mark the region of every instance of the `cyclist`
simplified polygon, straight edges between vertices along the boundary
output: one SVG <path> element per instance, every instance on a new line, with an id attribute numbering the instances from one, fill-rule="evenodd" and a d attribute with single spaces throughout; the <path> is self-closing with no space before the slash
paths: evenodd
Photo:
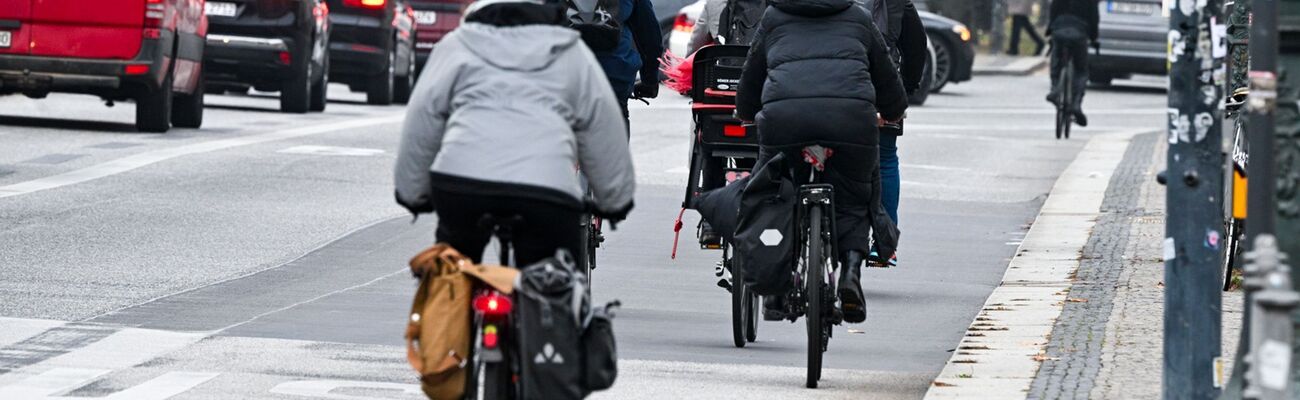
<path id="1" fill-rule="evenodd" d="M 710 44 L 719 43 L 720 27 L 720 22 L 723 12 L 727 5 L 728 0 L 706 0 L 704 7 L 696 21 L 695 26 L 687 46 L 686 54 L 680 56 L 684 57 L 688 56 L 700 48 Z"/>
<path id="2" fill-rule="evenodd" d="M 845 321 L 860 322 L 865 320 L 864 298 L 860 284 L 860 269 L 867 253 L 872 233 L 897 232 L 881 206 L 878 176 L 879 152 L 878 112 L 885 120 L 896 121 L 902 117 L 907 107 L 905 91 L 890 56 L 887 44 L 864 8 L 855 6 L 853 0 L 772 0 L 760 23 L 744 68 L 737 95 L 737 117 L 756 122 L 763 156 L 777 151 L 798 153 L 804 145 L 822 144 L 834 149 L 834 156 L 826 161 L 826 181 L 835 187 L 837 243 L 843 267 L 839 282 Z M 780 296 L 771 296 L 765 303 L 765 319 L 779 318 L 782 307 Z M 880 245 L 892 253 L 893 243 Z"/>
<path id="3" fill-rule="evenodd" d="M 1071 111 L 1077 124 L 1084 127 L 1088 125 L 1086 117 L 1081 108 L 1081 104 L 1088 79 L 1087 48 L 1090 41 L 1093 47 L 1099 46 L 1097 41 L 1099 18 L 1097 0 L 1053 0 L 1049 11 L 1050 23 L 1046 33 L 1050 38 L 1052 44 L 1051 65 L 1051 90 L 1047 96 L 1047 101 L 1059 106 L 1062 84 L 1070 84 L 1073 94 Z M 1063 64 L 1063 59 L 1068 55 L 1070 63 L 1069 67 L 1073 69 L 1073 82 L 1058 82 L 1061 70 L 1067 66 Z"/>
<path id="4" fill-rule="evenodd" d="M 526 265 L 553 256 L 558 247 L 579 255 L 580 237 L 577 227 L 583 208 L 583 192 L 574 165 L 580 166 L 590 181 L 597 213 L 621 221 L 631 209 L 635 184 L 625 127 L 613 94 L 592 53 L 580 43 L 578 32 L 561 26 L 564 8 L 534 0 L 479 0 L 468 7 L 463 24 L 436 46 L 410 101 L 395 169 L 396 201 L 414 213 L 438 212 L 437 238 L 478 262 L 492 234 L 477 223 L 484 214 L 522 216 L 523 224 L 515 228 L 514 243 L 517 265 Z"/>
<path id="5" fill-rule="evenodd" d="M 621 108 L 625 120 L 628 119 L 628 100 L 633 97 L 650 99 L 657 97 L 659 88 L 658 79 L 659 74 L 658 59 L 664 53 L 662 33 L 650 0 L 620 0 L 619 18 L 622 28 L 622 35 L 616 47 L 609 51 L 596 52 L 596 56 L 605 72 Z M 637 80 L 638 72 L 641 78 Z"/>

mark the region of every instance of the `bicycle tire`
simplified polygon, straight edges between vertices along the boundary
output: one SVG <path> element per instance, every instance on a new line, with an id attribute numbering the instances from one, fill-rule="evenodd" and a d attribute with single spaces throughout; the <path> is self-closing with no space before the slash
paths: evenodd
<path id="1" fill-rule="evenodd" d="M 1060 81 L 1065 85 L 1064 92 L 1065 94 L 1062 103 L 1064 108 L 1063 112 L 1065 116 L 1065 122 L 1063 125 L 1063 139 L 1069 139 L 1072 126 L 1074 122 L 1074 117 L 1071 111 L 1074 107 L 1073 102 L 1075 98 L 1073 94 L 1073 68 L 1067 64 L 1062 73 L 1064 78 Z M 1070 61 L 1067 56 L 1066 61 Z"/>
<path id="2" fill-rule="evenodd" d="M 591 274 L 597 265 L 597 249 L 599 245 L 599 240 L 600 234 L 598 226 L 595 221 L 594 217 L 590 217 L 587 226 L 587 238 L 586 243 L 587 261 L 585 264 L 585 270 L 589 285 L 593 279 Z"/>
<path id="3" fill-rule="evenodd" d="M 743 269 L 739 267 L 737 258 L 729 255 L 730 249 L 726 249 L 723 254 L 728 254 L 727 259 L 723 261 L 731 271 L 731 292 L 732 324 L 733 342 L 735 347 L 742 348 L 747 344 L 746 331 L 749 314 L 746 308 L 746 301 L 750 294 L 748 289 L 743 282 Z"/>
<path id="4" fill-rule="evenodd" d="M 808 341 L 807 342 L 807 377 L 806 388 L 817 388 L 821 373 L 823 350 L 822 286 L 824 265 L 822 231 L 822 208 L 814 205 L 808 209 L 809 227 L 806 238 L 808 247 L 806 265 L 806 273 L 804 281 L 807 305 L 806 320 Z"/>
<path id="5" fill-rule="evenodd" d="M 759 313 L 760 309 L 761 300 L 760 296 L 750 291 L 750 295 L 745 302 L 745 306 L 747 314 L 746 325 L 746 340 L 751 343 L 756 342 L 757 326 L 757 322 L 760 317 Z"/>

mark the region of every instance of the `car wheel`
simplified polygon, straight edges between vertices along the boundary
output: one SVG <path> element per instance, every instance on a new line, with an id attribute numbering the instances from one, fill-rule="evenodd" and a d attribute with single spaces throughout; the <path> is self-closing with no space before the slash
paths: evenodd
<path id="1" fill-rule="evenodd" d="M 415 66 L 416 62 L 413 48 L 409 53 L 406 72 L 402 78 L 396 81 L 394 95 L 394 102 L 398 104 L 406 104 L 409 100 L 415 85 L 416 73 Z"/>
<path id="2" fill-rule="evenodd" d="M 201 71 L 198 79 L 198 83 L 195 88 L 193 93 L 189 95 L 179 95 L 173 100 L 172 115 L 172 123 L 176 126 L 186 128 L 198 128 L 202 125 L 204 109 L 204 98 L 206 90 L 206 85 Z"/>
<path id="3" fill-rule="evenodd" d="M 325 110 L 327 103 L 328 85 L 329 63 L 328 57 L 325 57 L 322 70 L 319 77 L 312 86 L 311 91 L 311 100 L 310 111 L 317 112 L 321 112 Z"/>
<path id="4" fill-rule="evenodd" d="M 913 105 L 923 105 L 928 99 L 930 91 L 933 86 L 934 75 L 934 63 L 935 61 L 933 48 L 930 48 L 928 60 L 923 71 L 923 76 L 918 88 L 913 93 L 908 96 L 909 103 Z"/>
<path id="5" fill-rule="evenodd" d="M 934 44 L 934 71 L 933 84 L 931 87 L 931 93 L 937 93 L 941 91 L 949 81 L 953 63 L 952 52 L 949 44 L 943 39 L 931 36 L 931 39 Z"/>
<path id="6" fill-rule="evenodd" d="M 161 133 L 170 130 L 171 115 L 173 98 L 172 75 L 169 70 L 159 88 L 152 91 L 147 91 L 137 96 L 136 125 L 139 131 Z"/>
<path id="7" fill-rule="evenodd" d="M 311 101 L 313 81 L 312 77 L 313 67 L 311 50 L 308 43 L 305 50 L 297 53 L 298 64 L 295 69 L 293 75 L 282 87 L 280 93 L 280 110 L 288 113 L 305 113 L 309 110 Z"/>
<path id="8" fill-rule="evenodd" d="M 392 104 L 394 98 L 395 80 L 395 49 L 389 51 L 384 72 L 376 75 L 372 76 L 367 89 L 367 102 L 372 105 L 388 105 Z"/>

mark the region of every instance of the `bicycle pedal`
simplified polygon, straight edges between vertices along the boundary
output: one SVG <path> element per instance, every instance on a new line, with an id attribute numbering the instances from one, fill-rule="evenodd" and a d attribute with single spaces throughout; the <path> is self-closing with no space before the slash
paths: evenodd
<path id="1" fill-rule="evenodd" d="M 729 292 L 732 290 L 732 286 L 731 282 L 727 279 L 719 279 L 717 283 L 718 286 L 722 288 L 727 290 Z"/>
<path id="2" fill-rule="evenodd" d="M 715 266 L 715 270 L 714 272 L 716 277 L 723 277 L 726 273 L 727 271 L 722 262 L 718 262 Z"/>

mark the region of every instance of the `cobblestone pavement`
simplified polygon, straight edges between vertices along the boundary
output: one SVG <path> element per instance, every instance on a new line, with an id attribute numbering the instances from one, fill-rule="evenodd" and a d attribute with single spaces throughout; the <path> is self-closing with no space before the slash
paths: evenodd
<path id="1" fill-rule="evenodd" d="M 1083 252 L 1076 278 L 1061 316 L 1054 327 L 1043 364 L 1031 387 L 1029 399 L 1146 399 L 1159 397 L 1162 371 L 1163 265 L 1159 248 L 1164 232 L 1165 201 L 1164 188 L 1155 183 L 1154 175 L 1163 165 L 1166 147 L 1155 133 L 1135 138 L 1110 183 L 1099 219 Z M 1241 292 L 1231 292 L 1224 296 L 1223 358 L 1230 361 L 1234 352 L 1241 322 Z"/>

